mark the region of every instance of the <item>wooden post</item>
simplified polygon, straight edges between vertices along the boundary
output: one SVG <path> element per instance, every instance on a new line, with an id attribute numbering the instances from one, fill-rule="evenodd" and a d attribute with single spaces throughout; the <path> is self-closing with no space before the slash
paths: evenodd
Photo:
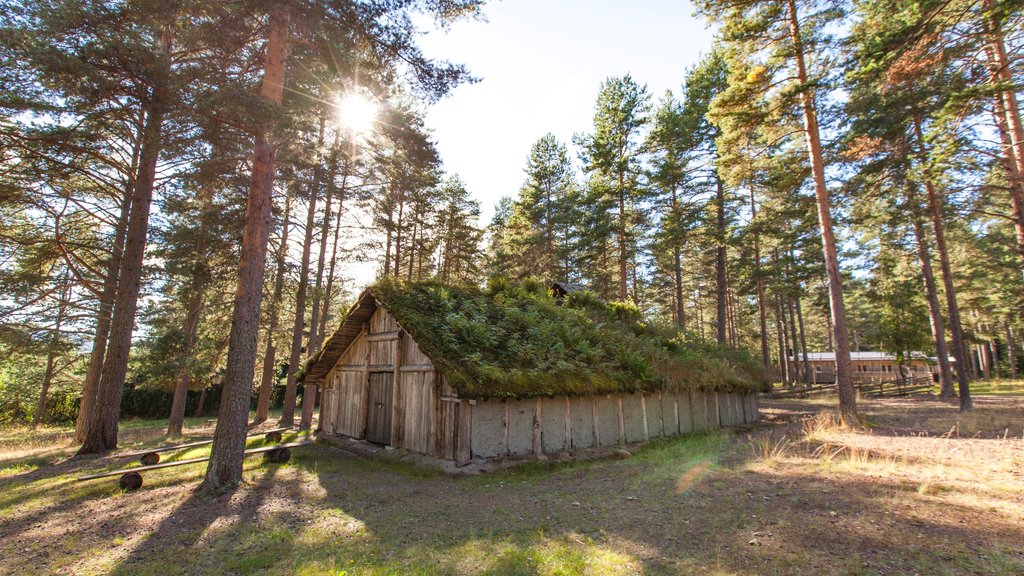
<path id="1" fill-rule="evenodd" d="M 540 455 L 543 451 L 542 447 L 541 428 L 541 400 L 539 397 L 535 399 L 535 412 L 533 422 L 533 427 L 532 450 L 535 455 Z"/>
<path id="2" fill-rule="evenodd" d="M 503 458 L 509 456 L 509 403 L 508 399 L 502 399 L 502 434 L 501 445 L 499 455 Z"/>
<path id="3" fill-rule="evenodd" d="M 439 371 L 435 371 L 434 389 L 431 415 L 430 420 L 430 447 L 433 452 L 430 454 L 443 458 L 444 454 L 440 431 L 443 427 L 442 416 L 442 404 L 441 397 L 445 382 L 442 375 Z"/>
<path id="4" fill-rule="evenodd" d="M 456 463 L 460 465 L 468 464 L 471 459 L 471 418 L 472 408 L 469 400 L 464 399 L 459 402 L 457 432 L 457 442 L 455 455 Z"/>
<path id="5" fill-rule="evenodd" d="M 564 426 L 565 432 L 564 444 L 563 448 L 567 451 L 570 451 L 572 447 L 572 432 L 571 409 L 571 400 L 569 396 L 565 396 L 565 415 L 564 413 L 565 420 Z"/>
<path id="6" fill-rule="evenodd" d="M 592 424 L 593 446 L 595 448 L 600 446 L 600 434 L 598 424 L 598 411 L 595 397 L 591 397 Z"/>
<path id="7" fill-rule="evenodd" d="M 399 330 L 395 343 L 393 379 L 391 441 L 391 445 L 398 447 L 403 445 L 404 425 L 404 401 L 402 395 L 402 385 L 401 366 L 403 361 L 404 349 L 404 333 Z"/>
<path id="8" fill-rule="evenodd" d="M 715 426 L 721 426 L 722 418 L 721 420 L 721 416 L 720 399 L 719 401 L 720 394 L 717 392 L 714 393 L 715 405 L 715 412 L 717 419 Z"/>
<path id="9" fill-rule="evenodd" d="M 359 433 L 358 438 L 365 438 L 368 420 L 369 402 L 368 394 L 369 386 L 369 368 L 372 345 L 367 341 L 364 361 L 360 394 L 361 410 L 361 421 L 355 431 Z M 368 325 L 364 324 L 362 333 L 369 335 L 369 330 Z"/>
<path id="10" fill-rule="evenodd" d="M 319 432 L 324 430 L 324 422 L 325 408 L 329 399 L 328 398 L 327 390 L 323 389 L 321 393 L 320 406 L 316 431 Z M 330 372 L 325 380 L 321 380 L 316 383 L 319 390 L 324 386 L 325 382 L 330 382 L 331 373 Z"/>
<path id="11" fill-rule="evenodd" d="M 679 417 L 678 396 L 678 392 L 673 395 L 673 400 L 674 422 L 675 422 L 673 436 L 681 433 L 681 429 Z"/>
<path id="12" fill-rule="evenodd" d="M 641 393 L 640 398 L 641 409 L 643 428 L 643 435 L 644 441 L 649 440 L 649 429 L 647 412 L 645 396 Z"/>
<path id="13" fill-rule="evenodd" d="M 617 403 L 618 436 L 618 444 L 625 444 L 626 438 L 625 439 L 624 416 L 621 394 L 616 397 Z"/>

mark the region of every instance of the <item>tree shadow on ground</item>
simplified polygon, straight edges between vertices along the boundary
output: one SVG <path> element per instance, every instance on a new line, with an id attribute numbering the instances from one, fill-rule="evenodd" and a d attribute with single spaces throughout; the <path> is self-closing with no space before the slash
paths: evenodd
<path id="1" fill-rule="evenodd" d="M 914 487 L 893 479 L 832 479 L 789 467 L 748 469 L 739 457 L 729 468 L 717 467 L 706 449 L 724 448 L 718 444 L 681 451 L 675 441 L 665 441 L 626 461 L 603 461 L 511 471 L 475 478 L 451 478 L 355 457 L 321 445 L 297 457 L 296 465 L 254 484 L 243 500 L 218 501 L 218 510 L 209 510 L 209 502 L 191 499 L 178 508 L 118 568 L 116 574 L 173 573 L 318 573 L 348 570 L 356 572 L 530 574 L 561 570 L 565 573 L 670 573 L 717 570 L 726 574 L 790 573 L 796 568 L 811 572 L 955 574 L 960 573 L 1014 574 L 1024 570 L 1024 556 L 1015 545 L 1024 538 L 1021 519 L 978 503 L 920 496 Z M 196 515 L 203 533 L 181 538 L 179 521 Z M 172 563 L 174 558 L 188 558 L 187 567 Z M 213 525 L 222 517 L 233 517 L 231 523 Z M 985 524 L 972 521 L 984 513 Z"/>

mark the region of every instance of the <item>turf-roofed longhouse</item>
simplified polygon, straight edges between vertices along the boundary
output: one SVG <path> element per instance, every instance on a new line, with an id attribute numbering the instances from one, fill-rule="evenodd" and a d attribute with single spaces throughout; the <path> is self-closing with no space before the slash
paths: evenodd
<path id="1" fill-rule="evenodd" d="M 743 353 L 688 342 L 670 330 L 644 323 L 632 305 L 602 302 L 587 291 L 549 291 L 545 286 L 529 281 L 519 284 L 496 282 L 486 289 L 426 282 L 383 281 L 365 290 L 340 326 L 305 370 L 302 380 L 322 387 L 320 432 L 351 437 L 456 461 L 559 452 L 643 441 L 718 426 L 736 425 L 758 420 L 756 394 L 764 382 L 759 364 Z"/>

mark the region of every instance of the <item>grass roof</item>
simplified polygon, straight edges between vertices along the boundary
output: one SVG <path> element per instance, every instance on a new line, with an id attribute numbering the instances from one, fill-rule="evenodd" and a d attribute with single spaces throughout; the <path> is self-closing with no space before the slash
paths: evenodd
<path id="1" fill-rule="evenodd" d="M 560 303 L 549 294 L 546 286 L 534 281 L 513 284 L 502 280 L 492 281 L 487 289 L 469 286 L 452 286 L 434 282 L 409 283 L 388 279 L 369 288 L 369 292 L 391 312 L 462 397 L 524 397 L 680 390 L 757 391 L 766 380 L 760 365 L 744 352 L 688 342 L 677 333 L 643 322 L 635 305 L 604 302 L 587 292 L 571 294 Z"/>

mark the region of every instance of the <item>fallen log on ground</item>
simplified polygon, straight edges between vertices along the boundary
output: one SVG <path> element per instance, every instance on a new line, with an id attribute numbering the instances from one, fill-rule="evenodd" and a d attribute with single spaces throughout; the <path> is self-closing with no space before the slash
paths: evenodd
<path id="1" fill-rule="evenodd" d="M 121 476 L 119 482 L 123 490 L 131 491 L 139 489 L 142 485 L 142 479 L 141 472 L 192 464 L 208 461 L 211 457 L 207 456 L 183 460 L 99 473 L 78 477 L 76 481 L 83 481 L 116 476 Z M 263 453 L 266 460 L 275 463 L 283 463 L 289 461 L 291 453 L 290 449 L 315 444 L 311 441 L 306 441 L 278 445 L 254 448 L 245 450 L 245 456 Z"/>

